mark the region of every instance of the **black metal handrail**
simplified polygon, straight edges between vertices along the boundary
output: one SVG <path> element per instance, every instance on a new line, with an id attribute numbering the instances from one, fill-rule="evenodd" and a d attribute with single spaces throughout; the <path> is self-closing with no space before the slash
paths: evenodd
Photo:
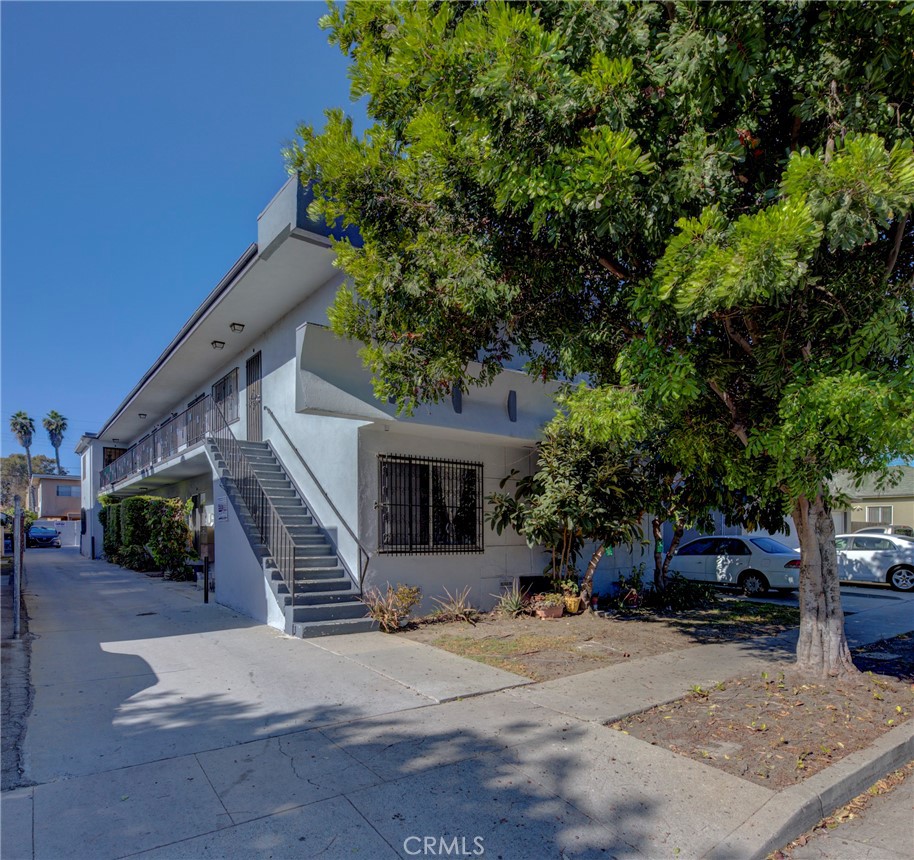
<path id="1" fill-rule="evenodd" d="M 104 488 L 139 473 L 172 457 L 189 447 L 203 442 L 210 424 L 212 398 L 207 394 L 182 412 L 172 416 L 153 431 L 142 438 L 117 459 L 102 469 L 100 473 L 100 486 Z"/>
<path id="2" fill-rule="evenodd" d="M 364 580 L 371 555 L 361 542 L 346 520 L 339 511 L 319 480 L 307 463 L 297 447 L 292 441 L 269 406 L 264 405 L 263 409 L 269 415 L 292 450 L 340 522 L 356 544 L 359 552 L 359 576 L 358 585 L 361 593 L 363 589 Z M 361 563 L 364 555 L 364 565 Z M 342 556 L 339 561 L 343 562 Z"/>
<path id="3" fill-rule="evenodd" d="M 212 401 L 209 437 L 218 449 L 226 466 L 228 473 L 251 516 L 262 542 L 272 557 L 287 587 L 294 607 L 295 591 L 295 571 L 297 556 L 295 543 L 283 521 L 265 492 L 248 458 L 246 458 L 219 405 Z"/>

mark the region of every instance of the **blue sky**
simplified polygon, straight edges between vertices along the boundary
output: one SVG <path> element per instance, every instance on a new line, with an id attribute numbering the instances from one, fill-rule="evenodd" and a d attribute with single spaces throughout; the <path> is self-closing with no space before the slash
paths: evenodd
<path id="1" fill-rule="evenodd" d="M 82 432 L 97 430 L 202 300 L 256 236 L 256 216 L 287 177 L 280 152 L 301 120 L 320 126 L 326 107 L 345 106 L 364 127 L 364 110 L 349 103 L 347 61 L 315 23 L 326 10 L 325 3 L 80 3 L 2 2 L 2 52 L 2 212 L 2 454 L 22 451 L 9 429 L 9 415 L 22 408 L 37 421 L 33 453 L 54 454 L 39 421 L 53 408 L 67 416 L 70 424 L 61 451 L 63 465 L 74 473 L 79 467 L 73 448 Z"/>

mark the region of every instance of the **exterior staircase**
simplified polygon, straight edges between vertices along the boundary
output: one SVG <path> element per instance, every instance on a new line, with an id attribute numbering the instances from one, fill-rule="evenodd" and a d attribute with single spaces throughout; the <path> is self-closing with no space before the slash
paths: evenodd
<path id="1" fill-rule="evenodd" d="M 255 552 L 261 559 L 275 597 L 285 613 L 285 633 L 305 638 L 373 630 L 378 625 L 367 616 L 366 607 L 359 600 L 359 592 L 352 578 L 341 564 L 333 544 L 322 527 L 318 524 L 268 443 L 239 441 L 238 446 L 295 544 L 294 598 L 282 573 L 261 539 L 258 529 L 239 492 L 216 443 L 210 441 L 210 447 L 225 488 Z"/>

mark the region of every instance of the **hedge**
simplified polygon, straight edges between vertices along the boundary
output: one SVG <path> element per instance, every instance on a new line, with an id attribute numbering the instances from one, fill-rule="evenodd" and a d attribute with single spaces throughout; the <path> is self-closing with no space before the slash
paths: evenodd
<path id="1" fill-rule="evenodd" d="M 154 497 L 144 496 L 137 496 L 124 499 L 120 506 L 121 536 L 121 546 L 145 546 L 150 543 L 151 535 L 148 519 L 149 506 Z"/>
<path id="2" fill-rule="evenodd" d="M 190 544 L 191 535 L 186 521 L 188 504 L 180 499 L 168 499 L 151 496 L 135 496 L 119 502 L 107 503 L 98 514 L 104 529 L 103 545 L 106 558 L 111 562 L 139 571 L 158 569 L 173 579 L 186 579 L 191 572 L 186 559 L 194 554 Z"/>

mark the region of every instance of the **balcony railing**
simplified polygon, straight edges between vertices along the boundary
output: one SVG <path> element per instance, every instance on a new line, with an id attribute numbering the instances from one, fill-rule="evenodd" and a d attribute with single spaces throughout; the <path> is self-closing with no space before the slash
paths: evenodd
<path id="1" fill-rule="evenodd" d="M 182 412 L 171 417 L 152 432 L 138 441 L 116 460 L 101 470 L 100 477 L 101 488 L 105 488 L 143 471 L 171 458 L 190 447 L 202 443 L 213 422 L 211 395 L 206 395 Z"/>

